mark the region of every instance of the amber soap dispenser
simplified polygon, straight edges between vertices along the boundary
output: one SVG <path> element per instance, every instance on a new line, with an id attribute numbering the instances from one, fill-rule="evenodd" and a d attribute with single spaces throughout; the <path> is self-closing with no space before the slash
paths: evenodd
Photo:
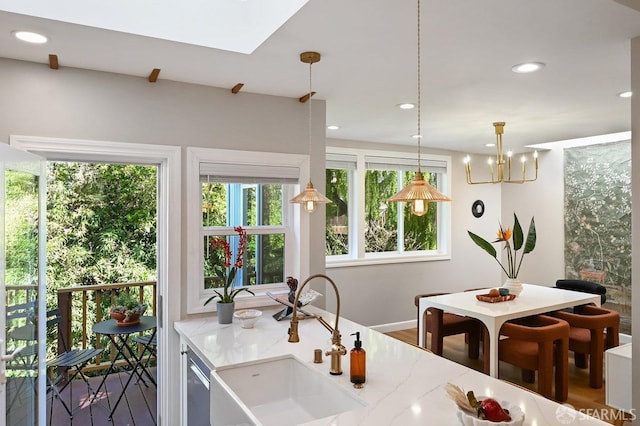
<path id="1" fill-rule="evenodd" d="M 362 343 L 360 339 L 360 332 L 357 332 L 350 335 L 355 335 L 356 339 L 354 343 L 354 348 L 350 352 L 350 379 L 356 388 L 362 388 L 366 378 L 366 353 L 364 349 L 362 349 Z"/>

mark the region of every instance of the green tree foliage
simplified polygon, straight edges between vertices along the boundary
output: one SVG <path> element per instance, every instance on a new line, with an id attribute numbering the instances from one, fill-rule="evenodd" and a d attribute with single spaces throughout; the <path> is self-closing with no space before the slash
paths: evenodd
<path id="1" fill-rule="evenodd" d="M 365 173 L 365 249 L 367 253 L 398 251 L 398 203 L 387 202 L 398 190 L 398 173 L 402 173 L 404 185 L 408 184 L 415 176 L 415 172 L 404 172 L 393 170 L 369 170 Z M 326 169 L 327 196 L 333 202 L 327 205 L 326 255 L 348 254 L 348 234 L 335 233 L 335 229 L 345 230 L 337 225 L 347 225 L 348 211 L 347 207 L 348 195 L 348 170 Z M 404 242 L 404 251 L 423 250 L 435 250 L 437 246 L 437 208 L 431 203 L 427 214 L 420 217 L 411 214 L 409 205 L 405 203 L 403 212 Z M 425 177 L 433 186 L 437 186 L 436 173 L 424 173 Z"/>
<path id="2" fill-rule="evenodd" d="M 48 305 L 55 305 L 55 293 L 58 288 L 70 286 L 114 283 L 156 279 L 156 167 L 147 166 L 53 162 L 48 164 L 47 223 L 47 259 Z"/>
<path id="3" fill-rule="evenodd" d="M 7 231 L 5 235 L 6 251 L 6 261 L 5 282 L 6 286 L 31 285 L 37 284 L 38 264 L 38 178 L 30 174 L 10 170 L 5 173 L 6 199 L 5 218 Z M 27 302 L 24 292 L 20 292 L 20 298 L 13 300 L 13 303 Z"/>

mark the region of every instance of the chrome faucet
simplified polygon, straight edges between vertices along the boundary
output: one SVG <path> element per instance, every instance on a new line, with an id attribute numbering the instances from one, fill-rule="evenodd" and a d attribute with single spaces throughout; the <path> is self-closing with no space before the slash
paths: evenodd
<path id="1" fill-rule="evenodd" d="M 323 274 L 315 274 L 306 279 L 299 288 L 296 294 L 293 304 L 293 309 L 292 318 L 290 323 L 289 336 L 288 342 L 293 343 L 299 342 L 297 309 L 299 297 L 305 285 L 315 278 L 323 278 L 331 284 L 335 292 L 337 303 L 336 315 L 334 327 L 329 324 L 320 316 L 314 316 L 332 335 L 332 342 L 331 349 L 324 354 L 331 357 L 330 375 L 342 375 L 341 357 L 347 354 L 346 348 L 341 343 L 341 337 L 338 326 L 340 307 L 340 296 L 336 285 L 332 279 Z"/>

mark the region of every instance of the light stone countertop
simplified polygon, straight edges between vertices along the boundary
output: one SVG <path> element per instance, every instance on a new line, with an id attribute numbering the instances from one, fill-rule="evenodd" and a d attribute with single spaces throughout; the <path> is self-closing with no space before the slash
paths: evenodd
<path id="1" fill-rule="evenodd" d="M 520 406 L 525 413 L 525 425 L 537 426 L 552 425 L 606 425 L 606 423 L 530 392 L 407 344 L 340 317 L 339 324 L 343 345 L 350 351 L 355 337 L 349 334 L 359 331 L 363 347 L 366 351 L 366 382 L 363 389 L 353 389 L 349 376 L 349 354 L 342 357 L 343 376 L 330 376 L 340 386 L 366 403 L 366 407 L 307 423 L 314 426 L 327 425 L 407 426 L 432 424 L 443 425 L 459 425 L 454 403 L 445 396 L 444 386 L 448 381 L 466 390 L 474 390 L 476 395 L 491 396 L 499 400 L 507 400 Z M 293 355 L 313 368 L 329 376 L 329 357 L 325 357 L 322 364 L 313 364 L 313 350 L 319 348 L 325 351 L 330 347 L 330 333 L 315 318 L 299 321 L 300 343 L 287 343 L 289 321 L 276 321 L 270 316 L 280 308 L 262 309 L 263 314 L 253 329 L 242 329 L 236 318 L 232 324 L 219 325 L 215 315 L 202 319 L 193 319 L 176 322 L 175 329 L 192 349 L 212 368 L 286 355 Z M 322 315 L 330 324 L 334 324 L 334 315 L 308 305 L 304 310 Z"/>

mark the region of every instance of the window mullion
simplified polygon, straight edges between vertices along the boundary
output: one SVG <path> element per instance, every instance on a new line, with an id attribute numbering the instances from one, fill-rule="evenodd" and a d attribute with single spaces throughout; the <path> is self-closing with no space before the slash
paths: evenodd
<path id="1" fill-rule="evenodd" d="M 405 203 L 403 202 L 398 203 L 397 216 L 397 248 L 400 253 L 404 253 L 404 209 Z M 397 188 L 403 188 L 404 174 L 406 173 L 401 170 L 397 170 Z"/>
<path id="2" fill-rule="evenodd" d="M 365 191 L 365 183 L 366 167 L 364 155 L 357 155 L 356 165 L 355 180 L 356 182 L 354 194 L 352 194 L 356 206 L 355 219 L 357 231 L 354 236 L 355 241 L 356 253 L 355 258 L 362 259 L 365 257 L 365 201 L 364 197 Z"/>

